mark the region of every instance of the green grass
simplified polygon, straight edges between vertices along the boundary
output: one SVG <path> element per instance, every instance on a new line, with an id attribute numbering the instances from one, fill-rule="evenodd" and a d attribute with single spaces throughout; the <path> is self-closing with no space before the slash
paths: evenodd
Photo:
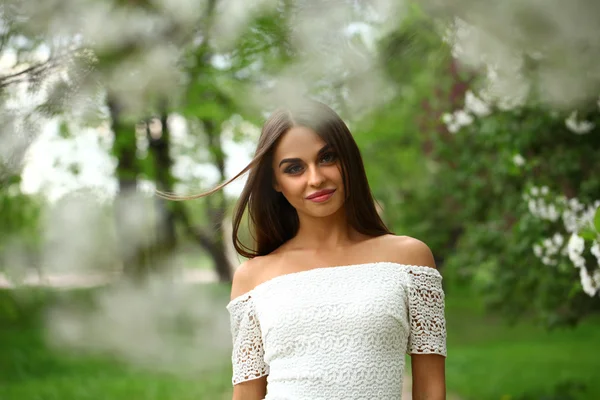
<path id="1" fill-rule="evenodd" d="M 476 298 L 460 292 L 450 292 L 447 298 L 448 344 L 447 375 L 448 389 L 466 399 L 506 399 L 525 398 L 522 394 L 529 394 L 528 399 L 556 399 L 567 400 L 568 396 L 542 397 L 543 393 L 551 394 L 557 385 L 569 382 L 586 385 L 586 392 L 573 397 L 577 399 L 600 399 L 600 382 L 597 378 L 600 370 L 600 359 L 597 351 L 600 347 L 600 318 L 590 318 L 575 328 L 565 328 L 548 331 L 541 327 L 526 323 L 510 327 L 501 319 L 485 313 Z"/>
<path id="2" fill-rule="evenodd" d="M 231 399 L 229 360 L 224 359 L 221 368 L 195 376 L 190 373 L 186 376 L 158 372 L 147 369 L 135 368 L 105 356 L 84 355 L 55 350 L 46 344 L 43 326 L 43 309 L 61 299 L 65 301 L 65 295 L 45 290 L 34 290 L 17 301 L 9 291 L 0 291 L 0 400 L 138 400 L 170 400 Z M 67 297 L 80 304 L 90 300 L 93 291 L 70 292 Z M 228 291 L 218 287 L 214 294 L 226 300 Z"/>
<path id="3" fill-rule="evenodd" d="M 55 350 L 45 343 L 43 322 L 44 309 L 58 301 L 73 301 L 83 305 L 91 300 L 98 289 L 62 292 L 43 290 L 30 290 L 26 292 L 0 291 L 0 399 L 5 400 L 126 400 L 167 400 L 230 399 L 230 372 L 229 359 L 224 357 L 222 366 L 207 372 L 187 375 L 160 373 L 155 370 L 136 368 L 105 356 L 81 354 Z M 509 327 L 498 318 L 485 314 L 474 297 L 458 291 L 449 291 L 447 298 L 448 342 L 447 377 L 448 391 L 459 395 L 463 399 L 492 400 L 525 399 L 521 394 L 530 393 L 528 400 L 557 399 L 565 400 L 570 397 L 542 397 L 541 393 L 548 392 L 562 382 L 574 381 L 587 384 L 587 392 L 576 399 L 600 399 L 600 381 L 596 378 L 600 369 L 597 350 L 600 342 L 600 319 L 590 319 L 575 329 L 565 329 L 548 332 L 541 328 L 526 324 Z M 209 286 L 210 292 L 225 304 L 228 294 L 228 287 Z"/>

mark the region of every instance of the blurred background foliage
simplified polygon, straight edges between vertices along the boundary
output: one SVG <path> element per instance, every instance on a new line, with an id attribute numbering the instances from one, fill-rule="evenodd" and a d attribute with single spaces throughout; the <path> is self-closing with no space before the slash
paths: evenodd
<path id="1" fill-rule="evenodd" d="M 501 10 L 492 2 L 436 2 L 268 0 L 246 3 L 229 0 L 53 1 L 7 1 L 0 5 L 0 268 L 3 289 L 0 293 L 0 399 L 61 399 L 132 398 L 157 399 L 228 398 L 230 383 L 224 315 L 232 273 L 239 261 L 230 244 L 230 217 L 238 189 L 220 191 L 205 199 L 170 203 L 154 196 L 154 189 L 185 194 L 201 192 L 237 174 L 249 162 L 265 116 L 272 108 L 307 95 L 328 103 L 345 118 L 361 148 L 373 192 L 392 231 L 420 238 L 432 248 L 446 284 L 449 352 L 448 389 L 456 399 L 599 399 L 600 386 L 594 376 L 600 365 L 594 351 L 600 337 L 600 213 L 600 134 L 600 78 L 595 68 L 600 52 L 595 25 L 599 5 L 586 0 L 539 9 L 532 1 L 509 1 Z"/>

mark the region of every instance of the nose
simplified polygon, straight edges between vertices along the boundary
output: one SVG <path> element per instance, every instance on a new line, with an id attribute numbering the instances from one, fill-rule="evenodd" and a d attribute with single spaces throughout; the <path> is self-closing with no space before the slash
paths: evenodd
<path id="1" fill-rule="evenodd" d="M 309 185 L 314 186 L 312 187 L 317 187 L 321 186 L 324 182 L 325 178 L 322 172 L 318 166 L 313 166 L 309 168 L 309 182 L 308 180 Z"/>

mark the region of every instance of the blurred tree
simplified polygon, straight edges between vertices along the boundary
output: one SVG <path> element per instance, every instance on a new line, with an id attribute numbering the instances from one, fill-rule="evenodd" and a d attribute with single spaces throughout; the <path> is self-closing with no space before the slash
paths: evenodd
<path id="1" fill-rule="evenodd" d="M 153 161 L 153 168 L 157 190 L 172 192 L 174 180 L 171 171 L 173 167 L 173 159 L 171 155 L 170 131 L 168 124 L 168 116 L 165 102 L 159 108 L 161 111 L 159 119 L 146 120 L 146 132 L 149 145 L 149 153 Z M 159 236 L 163 237 L 162 243 L 166 252 L 169 253 L 175 249 L 177 242 L 175 224 L 175 216 L 172 210 L 166 205 L 162 199 L 157 200 L 159 211 L 159 215 L 162 215 L 162 223 L 159 229 Z"/>
<path id="2" fill-rule="evenodd" d="M 208 159 L 217 171 L 217 181 L 222 182 L 227 180 L 225 168 L 227 159 L 222 136 L 224 125 L 234 114 L 247 120 L 256 121 L 260 110 L 250 99 L 250 88 L 259 81 L 267 79 L 285 64 L 286 41 L 285 10 L 277 12 L 262 14 L 251 20 L 238 40 L 228 48 L 219 50 L 211 45 L 210 31 L 206 28 L 198 40 L 200 45 L 192 47 L 186 58 L 186 67 L 187 82 L 179 111 L 186 119 L 191 133 L 202 137 L 201 142 L 207 151 Z M 221 281 L 231 281 L 233 268 L 227 254 L 227 240 L 224 226 L 231 203 L 221 190 L 201 200 L 203 215 L 199 226 L 190 215 L 191 209 L 184 204 L 176 203 L 172 205 L 177 221 L 182 223 L 185 231 L 206 250 L 212 259 L 218 276 Z M 225 65 L 217 65 L 215 58 L 226 59 Z M 256 64 L 265 65 L 265 68 L 256 68 Z M 246 134 L 238 132 L 243 140 Z"/>
<path id="3" fill-rule="evenodd" d="M 373 171 L 374 193 L 382 202 L 386 217 L 397 231 L 421 238 L 431 245 L 443 268 L 447 284 L 472 284 L 484 293 L 489 305 L 503 311 L 512 318 L 525 317 L 534 318 L 548 325 L 575 324 L 583 317 L 599 310 L 600 256 L 597 233 L 589 232 L 590 219 L 598 205 L 600 186 L 595 160 L 600 152 L 597 131 L 600 122 L 597 98 L 589 98 L 570 109 L 552 110 L 546 102 L 543 82 L 547 59 L 542 56 L 514 66 L 516 74 L 523 74 L 534 89 L 524 101 L 502 102 L 485 101 L 476 94 L 490 83 L 486 70 L 457 69 L 450 53 L 455 50 L 443 39 L 449 25 L 416 11 L 380 43 L 381 56 L 399 93 L 386 107 L 376 111 L 360 122 L 362 141 L 366 160 L 381 163 L 384 167 Z M 389 167 L 380 155 L 387 154 Z"/>
<path id="4" fill-rule="evenodd" d="M 451 106 L 465 89 L 464 78 L 458 75 L 456 66 L 448 47 L 440 39 L 440 25 L 414 5 L 398 27 L 383 38 L 379 44 L 379 63 L 384 66 L 386 76 L 396 93 L 385 105 L 374 110 L 357 122 L 356 135 L 367 163 L 373 165 L 369 170 L 375 196 L 382 204 L 386 220 L 396 231 L 414 235 L 423 239 L 432 247 L 441 266 L 447 247 L 452 247 L 451 237 L 456 237 L 455 228 L 436 230 L 441 218 L 446 218 L 439 208 L 418 200 L 419 193 L 429 193 L 433 186 L 432 177 L 437 167 L 433 147 L 439 136 L 446 137 L 447 133 L 439 116 Z"/>
<path id="5" fill-rule="evenodd" d="M 41 263 L 39 259 L 40 236 L 37 234 L 43 201 L 37 197 L 24 195 L 19 191 L 20 178 L 15 176 L 10 180 L 5 180 L 0 188 L 0 273 L 6 274 L 9 278 L 18 281 L 25 276 L 28 272 L 35 271 L 39 274 L 41 273 Z"/>

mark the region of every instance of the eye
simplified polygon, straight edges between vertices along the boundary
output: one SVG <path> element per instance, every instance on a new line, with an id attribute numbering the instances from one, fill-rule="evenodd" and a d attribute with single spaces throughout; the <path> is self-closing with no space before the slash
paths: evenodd
<path id="1" fill-rule="evenodd" d="M 332 163 L 336 161 L 337 161 L 337 156 L 336 154 L 332 152 L 327 152 L 329 153 L 325 153 L 321 158 L 321 161 L 325 163 Z"/>
<path id="2" fill-rule="evenodd" d="M 291 165 L 283 171 L 285 172 L 283 173 L 290 174 L 296 174 L 302 171 L 302 167 L 299 165 Z"/>

